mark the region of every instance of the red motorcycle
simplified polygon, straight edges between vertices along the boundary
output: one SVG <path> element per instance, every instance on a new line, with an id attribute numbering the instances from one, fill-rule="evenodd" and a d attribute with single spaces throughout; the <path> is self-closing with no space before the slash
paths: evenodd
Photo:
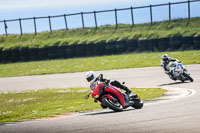
<path id="1" fill-rule="evenodd" d="M 117 112 L 120 112 L 127 108 L 131 106 L 132 107 L 136 109 L 141 109 L 143 106 L 143 100 L 136 94 L 132 92 L 129 94 L 126 93 L 128 92 L 122 92 L 121 89 L 109 84 L 103 83 L 94 82 L 92 86 L 91 85 L 92 92 L 86 96 L 88 98 L 91 93 L 92 93 L 92 96 L 95 100 L 96 103 L 97 101 L 101 102 L 102 109 L 103 108 L 107 108 L 107 107 Z"/>

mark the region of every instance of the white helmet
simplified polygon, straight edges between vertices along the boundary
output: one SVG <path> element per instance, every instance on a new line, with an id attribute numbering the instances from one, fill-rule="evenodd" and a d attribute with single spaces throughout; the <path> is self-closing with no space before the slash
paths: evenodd
<path id="1" fill-rule="evenodd" d="M 162 55 L 162 59 L 163 61 L 167 61 L 168 59 L 169 58 L 167 54 L 163 54 L 165 55 Z"/>
<path id="2" fill-rule="evenodd" d="M 97 78 L 95 73 L 92 71 L 88 71 L 86 74 L 86 78 L 88 82 L 90 82 L 91 85 L 96 79 Z"/>

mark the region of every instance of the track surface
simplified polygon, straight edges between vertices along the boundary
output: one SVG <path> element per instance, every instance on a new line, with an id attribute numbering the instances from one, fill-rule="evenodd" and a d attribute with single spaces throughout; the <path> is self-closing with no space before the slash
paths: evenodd
<path id="1" fill-rule="evenodd" d="M 159 99 L 160 100 L 147 101 L 142 109 L 136 110 L 129 108 L 123 112 L 116 113 L 109 109 L 103 110 L 98 110 L 87 112 L 83 112 L 60 117 L 59 118 L 34 120 L 19 122 L 0 124 L 0 133 L 95 133 L 113 133 L 111 132 L 120 133 L 141 133 L 145 132 L 150 133 L 200 133 L 200 65 L 188 65 L 187 68 L 194 80 L 192 83 L 182 83 L 178 81 L 173 81 L 168 78 L 160 67 L 141 68 L 131 69 L 127 69 L 104 71 L 96 71 L 97 74 L 103 73 L 107 77 L 121 81 L 125 81 L 127 86 L 132 87 L 146 87 L 167 88 L 168 90 L 165 96 Z M 19 91 L 27 89 L 59 88 L 77 87 L 81 86 L 86 88 L 88 85 L 85 80 L 85 72 L 79 72 L 81 73 L 63 74 L 45 75 L 5 78 L 0 78 L 0 91 L 7 91 L 12 90 Z"/>

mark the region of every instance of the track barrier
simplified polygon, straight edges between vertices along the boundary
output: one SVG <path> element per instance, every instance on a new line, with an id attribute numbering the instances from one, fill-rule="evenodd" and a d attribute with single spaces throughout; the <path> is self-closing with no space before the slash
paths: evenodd
<path id="1" fill-rule="evenodd" d="M 135 39 L 127 39 L 116 41 L 102 41 L 95 43 L 94 42 L 77 44 L 70 44 L 70 45 L 65 42 L 60 46 L 57 43 L 53 46 L 48 46 L 41 48 L 29 48 L 27 47 L 6 49 L 0 48 L 0 62 L 3 63 L 11 62 L 24 61 L 38 60 L 53 59 L 63 58 L 84 57 L 98 56 L 107 55 L 120 54 L 124 53 L 139 52 L 150 51 L 148 52 L 159 51 L 168 51 L 185 50 L 200 49 L 200 36 L 171 36 L 169 37 L 157 38 L 141 40 Z"/>

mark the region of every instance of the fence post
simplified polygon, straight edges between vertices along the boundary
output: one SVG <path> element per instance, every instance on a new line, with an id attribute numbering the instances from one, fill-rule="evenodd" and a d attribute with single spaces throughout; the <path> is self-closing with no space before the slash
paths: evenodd
<path id="1" fill-rule="evenodd" d="M 50 33 L 52 33 L 51 20 L 50 16 L 48 16 L 49 22 Z"/>
<path id="2" fill-rule="evenodd" d="M 83 12 L 81 12 L 82 24 L 83 30 L 85 28 L 84 23 L 84 19 Z"/>
<path id="3" fill-rule="evenodd" d="M 169 1 L 169 21 L 171 21 L 171 3 Z"/>
<path id="4" fill-rule="evenodd" d="M 22 29 L 21 18 L 19 18 L 20 30 L 21 35 L 23 35 Z"/>
<path id="5" fill-rule="evenodd" d="M 94 17 L 96 29 L 98 28 L 97 24 L 96 11 L 94 11 Z"/>
<path id="6" fill-rule="evenodd" d="M 35 35 L 37 34 L 37 30 L 36 23 L 36 19 L 37 18 L 33 17 L 34 23 Z"/>
<path id="7" fill-rule="evenodd" d="M 4 20 L 4 24 L 6 37 L 8 36 L 7 31 L 7 27 L 8 29 L 6 22 L 6 20 Z"/>
<path id="8" fill-rule="evenodd" d="M 117 9 L 115 7 L 115 17 L 116 25 L 116 29 L 118 27 L 118 23 L 117 14 Z"/>
<path id="9" fill-rule="evenodd" d="M 190 21 L 190 0 L 188 0 L 188 18 Z"/>
<path id="10" fill-rule="evenodd" d="M 133 11 L 133 7 L 131 6 L 130 10 L 131 8 L 131 16 L 132 22 L 132 26 L 134 26 L 134 20 Z"/>
<path id="11" fill-rule="evenodd" d="M 152 5 L 150 5 L 150 13 L 151 25 L 153 21 L 152 12 Z"/>
<path id="12" fill-rule="evenodd" d="M 64 17 L 66 30 L 68 30 L 67 19 L 66 18 L 66 14 L 64 14 Z"/>

